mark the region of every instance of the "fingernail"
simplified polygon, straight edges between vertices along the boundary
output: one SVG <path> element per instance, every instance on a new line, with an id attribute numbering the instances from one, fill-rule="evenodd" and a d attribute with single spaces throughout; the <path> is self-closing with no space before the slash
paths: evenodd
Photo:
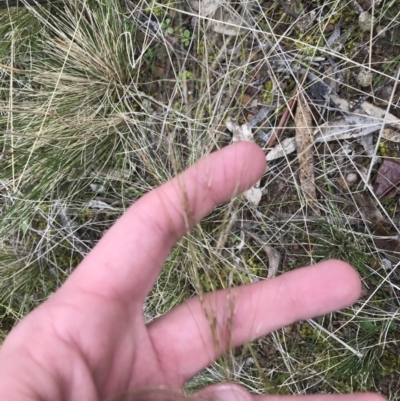
<path id="1" fill-rule="evenodd" d="M 252 401 L 250 394 L 246 390 L 239 386 L 228 384 L 225 385 L 219 385 L 214 388 L 213 394 L 218 401 Z"/>

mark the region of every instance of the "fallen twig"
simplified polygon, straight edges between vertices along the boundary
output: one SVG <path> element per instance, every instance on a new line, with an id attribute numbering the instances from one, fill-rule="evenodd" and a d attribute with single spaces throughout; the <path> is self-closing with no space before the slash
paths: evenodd
<path id="1" fill-rule="evenodd" d="M 293 115 L 293 112 L 296 105 L 297 99 L 297 90 L 296 90 L 293 95 L 292 99 L 289 100 L 288 104 L 281 117 L 277 127 L 275 129 L 271 135 L 271 136 L 267 144 L 267 148 L 271 148 L 277 141 L 282 131 L 286 126 L 290 114 Z"/>

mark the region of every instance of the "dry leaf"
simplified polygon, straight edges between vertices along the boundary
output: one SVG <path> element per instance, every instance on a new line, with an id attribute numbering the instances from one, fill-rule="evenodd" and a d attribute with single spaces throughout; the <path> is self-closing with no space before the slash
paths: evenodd
<path id="1" fill-rule="evenodd" d="M 373 139 L 374 139 L 372 134 L 367 134 L 369 135 L 364 135 L 358 138 L 357 142 L 362 146 L 366 154 L 372 158 L 376 157 L 375 156 L 375 146 L 373 143 Z"/>
<path id="2" fill-rule="evenodd" d="M 339 88 L 339 83 L 335 76 L 335 72 L 333 68 L 330 65 L 325 72 L 325 73 L 324 83 L 328 85 L 333 91 L 338 92 Z"/>
<path id="3" fill-rule="evenodd" d="M 376 196 L 382 200 L 388 199 L 394 196 L 400 192 L 400 160 L 389 158 L 384 158 L 382 163 L 379 168 L 374 184 L 373 189 Z"/>
<path id="4" fill-rule="evenodd" d="M 329 122 L 318 127 L 314 132 L 316 142 L 320 142 L 336 140 L 340 140 L 360 137 L 380 130 L 384 122 L 382 119 L 368 116 L 354 115 L 348 115 Z M 382 138 L 396 142 L 400 142 L 400 137 L 399 132 L 387 129 L 384 129 L 382 133 Z"/>
<path id="5" fill-rule="evenodd" d="M 256 206 L 260 203 L 262 196 L 262 191 L 259 187 L 259 183 L 261 182 L 256 182 L 258 183 L 243 193 L 244 197 L 254 205 Z"/>
<path id="6" fill-rule="evenodd" d="M 396 87 L 396 91 L 394 94 L 393 92 L 395 89 L 395 84 L 391 82 L 389 82 L 383 87 L 378 90 L 375 96 L 374 102 L 377 106 L 386 107 L 387 107 L 389 102 L 392 100 L 392 103 L 396 103 L 399 99 L 399 89 L 400 88 Z"/>
<path id="7" fill-rule="evenodd" d="M 210 15 L 216 11 L 223 3 L 225 1 L 221 0 L 189 0 L 189 3 L 193 10 L 199 12 L 199 15 L 205 17 Z"/>
<path id="8" fill-rule="evenodd" d="M 210 25 L 211 29 L 215 32 L 231 36 L 236 36 L 243 32 L 243 27 L 245 23 L 245 19 L 243 17 L 236 15 L 228 9 L 219 8 L 213 16 L 213 19 L 218 21 L 212 21 Z"/>
<path id="9" fill-rule="evenodd" d="M 245 107 L 250 107 L 257 106 L 257 101 L 254 96 L 251 96 L 246 94 L 242 94 L 239 98 L 240 103 Z M 256 104 L 250 104 L 254 101 L 252 100 L 255 100 Z"/>
<path id="10" fill-rule="evenodd" d="M 279 158 L 294 152 L 295 151 L 297 146 L 295 138 L 287 138 L 283 140 L 277 145 L 272 149 L 270 150 L 266 156 L 266 160 L 269 161 Z"/>
<path id="11" fill-rule="evenodd" d="M 386 110 L 380 108 L 364 100 L 359 106 L 362 112 L 369 116 L 374 117 L 378 119 L 386 119 L 380 122 L 383 123 L 400 127 L 400 119 L 390 113 L 387 113 Z M 333 94 L 330 97 L 331 101 L 342 111 L 348 113 L 350 109 L 350 103 L 346 100 L 337 95 Z"/>
<path id="12" fill-rule="evenodd" d="M 90 200 L 87 206 L 88 209 L 94 208 L 92 209 L 96 209 L 105 210 L 103 209 L 115 210 L 115 208 L 105 202 L 104 202 L 100 200 Z"/>
<path id="13" fill-rule="evenodd" d="M 253 134 L 249 123 L 246 123 L 242 125 L 239 125 L 230 118 L 228 118 L 226 124 L 227 129 L 232 132 L 233 138 L 233 142 L 242 141 L 247 141 L 254 142 Z"/>
<path id="14" fill-rule="evenodd" d="M 297 151 L 299 162 L 299 178 L 301 187 L 307 203 L 313 210 L 316 214 L 320 214 L 319 207 L 316 195 L 314 173 L 313 150 L 314 137 L 312 129 L 312 118 L 311 111 L 302 94 L 300 93 L 298 97 L 297 106 L 295 117 L 296 135 Z"/>
<path id="15" fill-rule="evenodd" d="M 376 206 L 370 196 L 365 192 L 359 192 L 357 193 L 353 193 L 353 197 L 356 202 L 358 209 L 358 211 L 362 217 L 364 222 L 368 223 L 370 226 L 374 226 L 378 224 L 383 224 L 381 223 L 387 224 L 388 222 Z"/>
<path id="16" fill-rule="evenodd" d="M 361 112 L 366 115 L 353 114 L 345 116 L 322 125 L 315 129 L 313 133 L 315 142 L 326 142 L 360 137 L 381 130 L 383 123 L 395 127 L 400 128 L 400 119 L 390 113 L 386 113 L 386 111 L 368 102 L 363 102 L 360 104 Z M 283 141 L 272 149 L 266 156 L 267 162 L 291 153 L 297 148 L 296 138 L 288 138 Z M 400 142 L 400 132 L 392 128 L 384 128 L 382 131 L 382 138 L 394 142 Z M 349 112 L 350 105 L 348 101 L 334 94 L 329 97 L 339 109 L 346 113 Z"/>
<path id="17" fill-rule="evenodd" d="M 390 231 L 384 227 L 381 223 L 379 223 L 373 227 L 373 241 L 377 248 L 383 252 L 389 257 L 399 260 L 400 258 L 400 244 L 398 238 L 398 233 L 396 229 L 393 229 Z"/>
<path id="18" fill-rule="evenodd" d="M 379 250 L 383 252 L 389 257 L 399 260 L 400 258 L 400 244 L 398 240 L 398 233 L 396 228 L 391 223 L 391 222 L 384 218 L 381 213 L 367 193 L 357 193 L 352 195 L 356 201 L 359 211 L 365 222 L 368 222 L 371 227 L 373 235 L 372 238 L 374 243 Z"/>
<path id="19" fill-rule="evenodd" d="M 235 36 L 242 32 L 242 27 L 246 20 L 242 16 L 236 15 L 230 10 L 229 10 L 220 6 L 226 2 L 223 0 L 188 0 L 190 6 L 194 12 L 198 12 L 201 17 L 208 17 L 213 19 L 210 22 L 210 28 L 215 32 Z"/>

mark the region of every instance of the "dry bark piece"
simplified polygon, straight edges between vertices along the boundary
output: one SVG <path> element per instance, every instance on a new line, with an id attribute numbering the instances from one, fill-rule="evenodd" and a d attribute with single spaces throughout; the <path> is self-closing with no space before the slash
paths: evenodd
<path id="1" fill-rule="evenodd" d="M 295 117 L 296 135 L 297 151 L 299 163 L 299 178 L 301 187 L 307 203 L 316 214 L 320 214 L 319 205 L 317 200 L 316 193 L 314 174 L 313 149 L 314 137 L 312 128 L 312 116 L 311 111 L 302 94 L 303 93 L 299 93 Z"/>
<path id="2" fill-rule="evenodd" d="M 382 200 L 388 199 L 396 195 L 400 192 L 400 160 L 389 158 L 384 158 L 382 163 L 379 168 L 374 184 L 373 189 L 376 196 Z"/>

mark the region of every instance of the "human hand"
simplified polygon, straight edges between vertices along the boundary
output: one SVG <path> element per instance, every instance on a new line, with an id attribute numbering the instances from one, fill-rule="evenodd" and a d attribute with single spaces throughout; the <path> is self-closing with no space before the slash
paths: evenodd
<path id="1" fill-rule="evenodd" d="M 133 204 L 108 232 L 56 293 L 19 323 L 8 336 L 0 350 L 0 392 L 2 400 L 12 401 L 105 400 L 132 389 L 164 387 L 180 391 L 185 382 L 208 365 L 231 346 L 236 346 L 296 321 L 318 316 L 346 306 L 356 301 L 360 293 L 360 281 L 356 271 L 341 261 L 330 261 L 291 272 L 272 279 L 223 291 L 206 294 L 201 305 L 198 298 L 193 298 L 146 326 L 143 319 L 142 306 L 156 279 L 169 252 L 177 240 L 216 205 L 225 202 L 257 181 L 265 169 L 264 155 L 256 145 L 249 143 L 238 143 L 211 155 L 197 163 L 178 177 L 148 194 Z M 242 401 L 257 399 L 238 386 L 224 384 L 213 386 L 201 392 L 224 400 L 238 398 Z M 345 396 L 304 396 L 302 400 L 326 401 L 341 400 L 377 401 L 380 397 L 370 394 Z M 203 308 L 213 313 L 217 333 L 212 332 Z M 287 397 L 267 396 L 268 401 L 286 400 Z M 226 335 L 227 323 L 231 324 L 229 342 Z M 226 311 L 231 308 L 234 301 L 233 319 Z"/>

